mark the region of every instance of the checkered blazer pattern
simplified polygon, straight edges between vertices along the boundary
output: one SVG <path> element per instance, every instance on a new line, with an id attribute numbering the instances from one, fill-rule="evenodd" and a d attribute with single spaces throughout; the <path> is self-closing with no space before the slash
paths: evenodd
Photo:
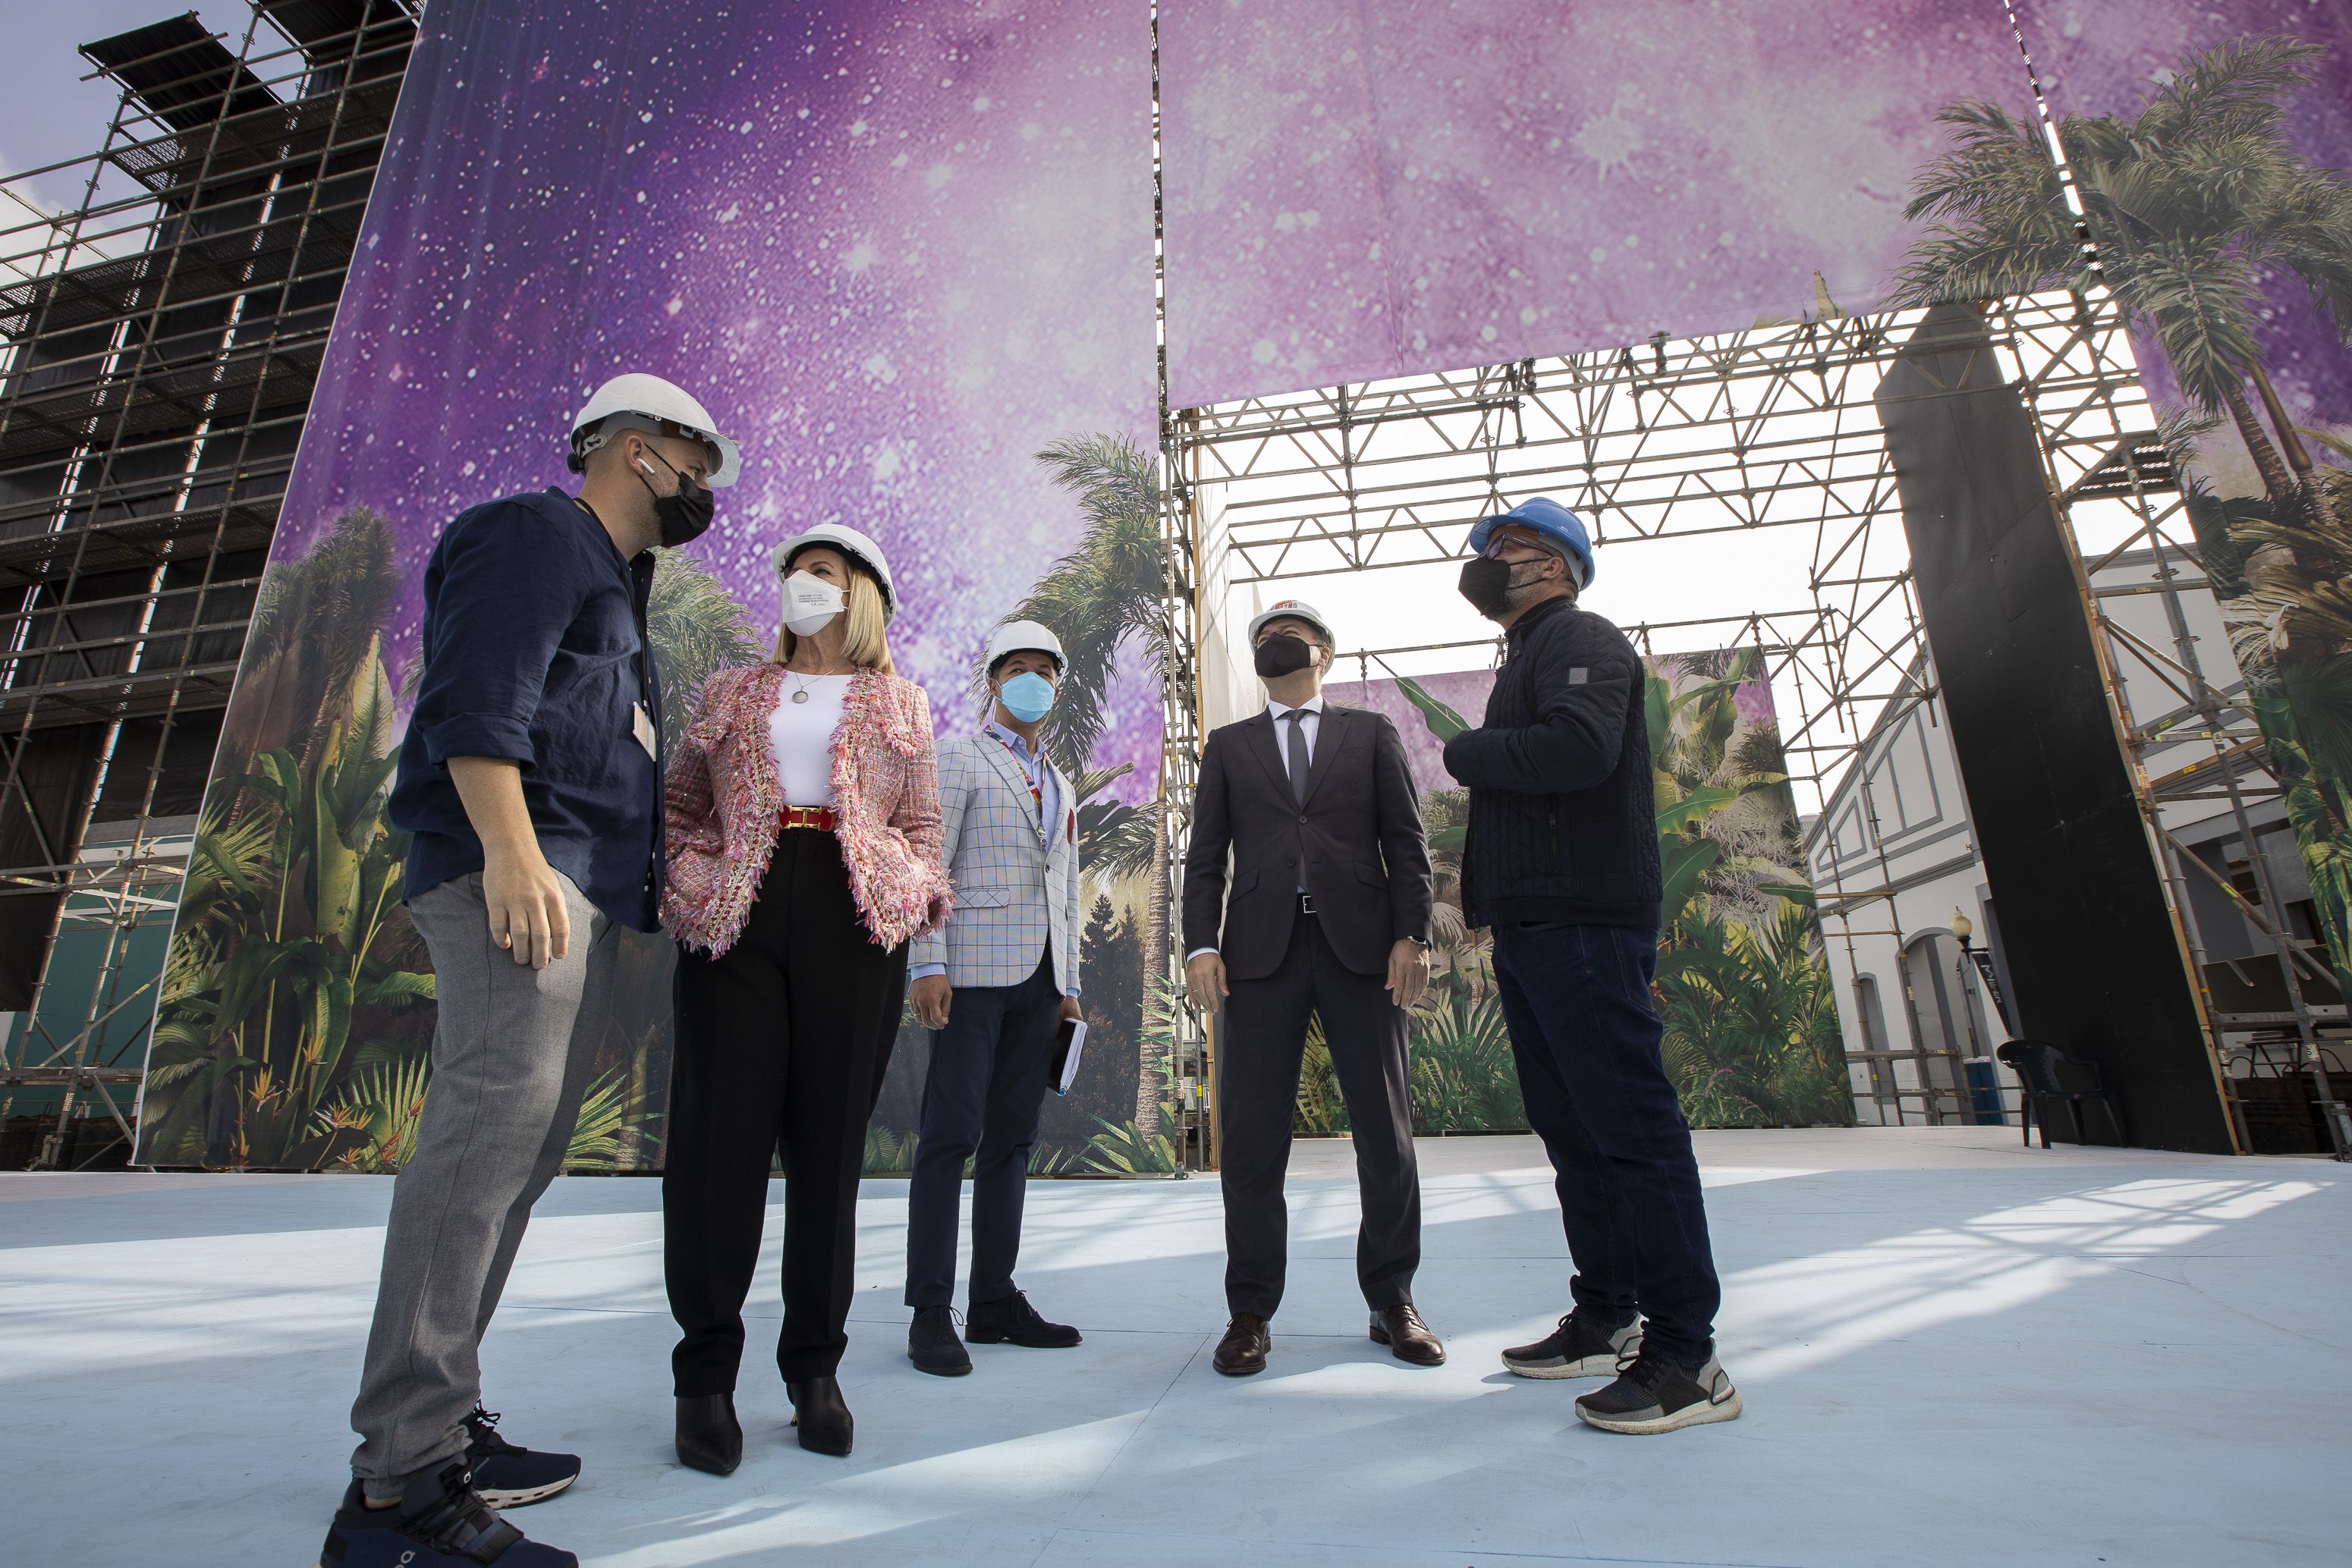
<path id="1" fill-rule="evenodd" d="M 1050 934 L 1058 987 L 1066 995 L 1078 988 L 1081 918 L 1079 862 L 1074 840 L 1076 789 L 1068 776 L 1055 767 L 1060 805 L 1049 844 L 1038 825 L 1036 809 L 1015 758 L 1000 741 L 982 734 L 943 741 L 937 750 L 943 851 L 954 890 L 954 912 L 943 926 L 915 939 L 909 952 L 909 967 L 943 963 L 950 988 L 1013 986 L 1034 973 Z"/>

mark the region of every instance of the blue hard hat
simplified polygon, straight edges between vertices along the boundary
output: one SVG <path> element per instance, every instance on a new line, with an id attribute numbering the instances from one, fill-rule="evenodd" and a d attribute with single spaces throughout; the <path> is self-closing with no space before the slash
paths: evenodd
<path id="1" fill-rule="evenodd" d="M 1579 572 L 1579 591 L 1590 586 L 1596 570 L 1590 534 L 1580 516 L 1548 497 L 1537 497 L 1523 502 L 1510 510 L 1484 518 L 1474 527 L 1469 537 L 1469 551 L 1474 555 L 1483 554 L 1496 528 L 1511 523 L 1532 529 L 1559 549 Z"/>

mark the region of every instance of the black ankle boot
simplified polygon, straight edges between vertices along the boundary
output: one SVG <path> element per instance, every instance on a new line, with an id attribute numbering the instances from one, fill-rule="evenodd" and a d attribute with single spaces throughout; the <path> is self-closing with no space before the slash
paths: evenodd
<path id="1" fill-rule="evenodd" d="M 681 1397 L 677 1398 L 676 1448 L 680 1462 L 690 1468 L 722 1477 L 731 1473 L 740 1463 L 743 1436 L 729 1393 Z"/>
<path id="2" fill-rule="evenodd" d="M 844 1458 L 852 1451 L 854 1421 L 835 1376 L 827 1375 L 802 1382 L 787 1382 L 787 1392 L 795 1410 L 793 1424 L 797 1429 L 799 1445 L 807 1450 Z"/>

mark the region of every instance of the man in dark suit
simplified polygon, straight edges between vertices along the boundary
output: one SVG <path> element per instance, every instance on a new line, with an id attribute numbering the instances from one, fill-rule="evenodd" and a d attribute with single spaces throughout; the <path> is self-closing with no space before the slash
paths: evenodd
<path id="1" fill-rule="evenodd" d="M 1309 1015 L 1318 1015 L 1352 1128 L 1362 1207 L 1357 1266 L 1375 1341 L 1412 1365 L 1442 1364 L 1444 1347 L 1415 1312 L 1410 1286 L 1419 1260 L 1420 1195 L 1411 1125 L 1405 1011 L 1426 988 L 1433 896 L 1427 848 L 1402 739 L 1385 715 L 1325 704 L 1319 690 L 1336 647 L 1325 619 L 1304 602 L 1286 600 L 1255 617 L 1249 632 L 1269 708 L 1211 734 L 1203 752 L 1184 883 L 1187 993 L 1202 1012 L 1223 1007 L 1216 1086 L 1231 1322 L 1213 1360 L 1218 1372 L 1238 1377 L 1263 1370 L 1286 1272 L 1286 1214 L 1283 1187 Z"/>

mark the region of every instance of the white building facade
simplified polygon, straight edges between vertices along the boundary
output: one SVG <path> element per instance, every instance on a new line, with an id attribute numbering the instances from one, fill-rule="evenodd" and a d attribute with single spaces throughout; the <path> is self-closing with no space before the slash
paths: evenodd
<path id="1" fill-rule="evenodd" d="M 1804 822 L 1804 850 L 1817 891 L 1858 1120 L 1866 1125 L 2016 1122 L 2020 1108 L 2015 1081 L 1993 1052 L 2022 1030 L 2011 1009 L 1999 912 L 1979 856 L 1963 782 L 1928 661 L 1913 668 L 1913 700 L 1887 708 L 1819 815 Z M 2288 915 L 2293 942 L 2325 964 L 2307 879 L 2284 809 L 2274 798 L 2245 802 L 2243 832 L 2237 807 L 2224 798 L 2163 804 L 2159 821 L 2206 870 L 2189 869 L 2171 888 L 2215 1011 L 2227 1017 L 2225 1070 L 2239 1077 L 2291 1052 L 2296 1024 L 2272 938 L 2239 913 L 2238 899 L 2259 906 L 2252 853 L 2258 853 Z M 2202 585 L 2177 591 L 2186 625 L 2171 624 L 2154 555 L 2137 551 L 2104 563 L 2094 579 L 2105 617 L 2121 634 L 2175 662 L 2194 657 L 2214 687 L 2232 698 L 2242 690 L 2218 603 Z M 2213 755 L 2179 686 L 2158 674 L 2155 661 L 2117 660 L 2125 720 L 2144 734 L 2184 737 L 2145 752 L 2147 773 L 2158 779 Z M 2320 1026 L 2340 1034 L 2346 1012 L 2330 986 L 2306 978 L 2303 997 Z"/>

